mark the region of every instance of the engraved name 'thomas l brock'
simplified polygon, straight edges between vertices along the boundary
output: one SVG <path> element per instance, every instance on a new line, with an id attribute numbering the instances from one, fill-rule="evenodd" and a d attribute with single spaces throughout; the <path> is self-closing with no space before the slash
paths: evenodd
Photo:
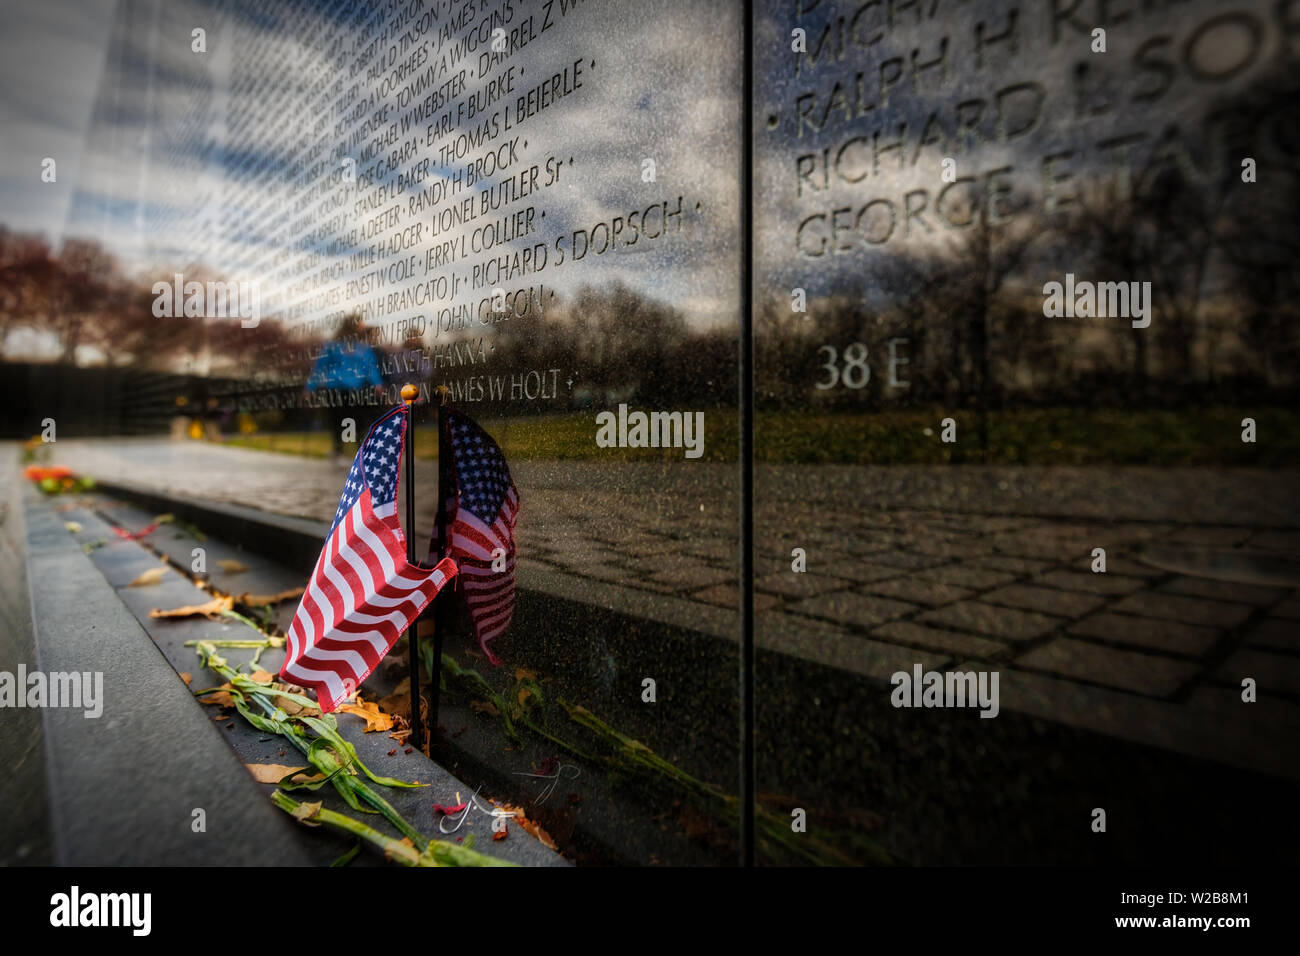
<path id="1" fill-rule="evenodd" d="M 659 411 L 647 413 L 637 410 L 629 412 L 627 404 L 619 404 L 617 416 L 611 411 L 600 412 L 596 417 L 597 426 L 596 443 L 600 448 L 684 448 L 686 459 L 699 459 L 704 449 L 704 412 Z"/>

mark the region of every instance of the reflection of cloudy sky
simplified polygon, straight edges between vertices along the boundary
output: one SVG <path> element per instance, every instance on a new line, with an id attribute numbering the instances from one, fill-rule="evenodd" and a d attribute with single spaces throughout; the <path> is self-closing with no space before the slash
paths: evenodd
<path id="1" fill-rule="evenodd" d="M 1204 163 L 1209 149 L 1199 127 L 1217 98 L 1242 91 L 1279 51 L 1272 4 L 1257 0 L 1233 5 L 1234 14 L 1200 36 L 1190 57 L 1204 74 L 1222 72 L 1248 59 L 1252 24 L 1260 25 L 1260 41 L 1253 63 L 1225 80 L 1196 79 L 1183 63 L 1187 40 L 1226 7 L 1210 0 L 1177 3 L 1175 15 L 1162 4 L 1109 4 L 1113 11 L 1131 11 L 1125 22 L 1109 24 L 1106 54 L 1091 53 L 1090 35 L 1062 26 L 1059 42 L 1052 43 L 1051 5 L 981 1 L 903 4 L 824 0 L 799 19 L 796 1 L 761 3 L 756 25 L 756 271 L 773 290 L 802 286 L 812 297 L 885 269 L 892 257 L 937 255 L 962 232 L 940 227 L 933 207 L 942 187 L 941 159 L 955 157 L 958 176 L 975 175 L 982 193 L 988 170 L 1011 165 L 1012 202 L 1027 202 L 1032 214 L 1043 211 L 1043 156 L 1070 149 L 1076 154 L 1056 169 L 1083 178 L 1109 175 L 1118 154 L 1097 149 L 1098 142 L 1121 135 L 1144 134 L 1130 161 L 1145 161 L 1157 136 L 1170 124 L 1178 124 L 1195 163 Z M 1032 82 L 1043 91 L 1042 118 L 1030 132 L 1009 142 L 997 142 L 991 104 L 977 126 L 995 139 L 966 146 L 965 137 L 916 151 L 929 115 L 936 110 L 945 136 L 957 132 L 956 104 L 978 98 L 990 103 L 999 89 Z M 805 217 L 848 206 L 854 213 L 876 198 L 892 201 L 898 223 L 890 239 L 874 246 L 858 242 L 850 252 L 813 259 L 796 254 L 796 228 Z M 851 184 L 832 177 L 829 190 L 796 196 L 796 159 L 803 154 L 835 153 L 851 137 L 867 136 L 867 146 L 855 154 L 868 162 L 853 164 L 854 174 L 872 162 L 871 139 L 879 130 L 882 142 L 897 140 L 899 123 L 906 124 L 904 164 L 900 168 L 897 151 L 882 155 L 880 171 Z M 836 80 L 841 80 L 852 103 L 855 72 L 864 73 L 862 101 L 874 104 L 882 61 L 903 57 L 903 79 L 890 91 L 888 105 L 849 120 L 832 119 L 824 130 L 796 137 L 795 106 L 798 96 L 815 91 L 819 120 Z M 865 8 L 857 34 L 868 39 L 884 28 L 884 38 L 872 45 L 846 44 L 846 55 L 836 63 L 827 55 L 796 78 L 790 31 L 799 25 L 807 30 L 809 50 L 815 50 L 825 26 L 843 16 L 847 35 L 854 15 Z M 1146 58 L 1173 63 L 1172 83 L 1163 95 L 1147 103 L 1132 102 L 1134 92 L 1156 87 L 1163 74 L 1134 66 L 1141 44 L 1156 36 L 1168 36 L 1168 43 L 1147 48 Z M 1085 63 L 1096 97 L 1118 97 L 1122 105 L 1101 115 L 1077 116 L 1073 70 Z M 986 44 L 983 66 L 976 60 L 976 24 L 984 22 L 986 39 L 1002 33 L 1011 7 L 1019 9 L 1018 50 L 1012 53 L 1005 42 Z M 911 237 L 905 237 L 904 195 L 913 190 L 927 190 L 927 207 L 920 213 L 932 232 L 913 223 Z M 946 77 L 940 82 L 937 69 L 922 71 L 913 87 L 910 61 L 928 62 L 938 57 L 940 37 L 948 37 Z M 882 238 L 887 227 L 884 204 L 873 207 L 873 238 Z M 1091 28 L 1099 3 L 1080 3 L 1077 19 Z M 771 114 L 780 117 L 775 131 L 764 125 Z M 897 10 L 891 28 L 885 17 L 892 6 Z"/>
<path id="2" fill-rule="evenodd" d="M 68 229 L 103 237 L 110 248 L 151 278 L 182 268 L 261 282 L 264 314 L 302 302 L 286 290 L 313 258 L 313 272 L 339 259 L 344 271 L 329 284 L 341 292 L 354 274 L 345 251 L 327 249 L 329 237 L 305 237 L 332 214 L 301 203 L 311 184 L 291 167 L 322 139 L 334 146 L 333 127 L 345 112 L 334 97 L 314 95 L 309 87 L 320 76 L 347 78 L 355 27 L 303 4 L 122 1 L 91 140 L 98 175 L 84 182 Z M 504 284 L 508 289 L 539 282 L 561 294 L 618 281 L 683 308 L 697 326 L 736 323 L 740 63 L 738 8 L 722 0 L 674 0 L 667 16 L 653 4 L 586 4 L 561 20 L 558 0 L 551 9 L 556 23 L 506 63 L 525 69 L 509 102 L 579 58 L 584 60 L 583 88 L 522 124 L 521 166 L 567 157 L 560 185 L 512 205 L 510 213 L 534 202 L 538 211 L 535 235 L 506 245 L 510 252 L 545 240 L 553 261 L 555 236 L 684 196 L 685 230 L 681 236 L 637 246 L 636 254 L 609 253 Z M 271 157 L 269 172 L 255 182 L 241 172 L 248 157 Z M 359 303 L 345 299 L 299 315 L 295 322 L 318 318 Z M 402 171 L 428 156 L 437 168 L 437 147 L 423 147 L 425 121 L 415 126 L 422 146 Z M 206 56 L 190 52 L 190 29 L 200 25 L 208 30 Z M 540 28 L 541 4 L 514 2 L 512 27 L 531 12 Z M 469 93 L 487 82 L 474 76 L 481 47 L 470 59 Z M 657 182 L 641 181 L 644 158 L 654 159 Z M 456 302 L 476 302 L 488 289 L 466 294 L 464 284 Z M 306 135 L 295 135 L 293 119 L 307 114 Z M 453 265 L 464 279 L 476 255 Z M 310 122 L 324 117 L 325 130 L 313 137 Z M 406 192 L 401 198 L 401 227 L 408 225 Z M 465 232 L 503 213 L 474 219 Z M 427 231 L 417 255 L 435 243 Z M 351 230 L 353 187 L 345 205 Z M 359 144 L 348 152 L 362 169 Z M 370 90 L 363 70 L 361 97 Z"/>
<path id="3" fill-rule="evenodd" d="M 1094 175 L 1112 162 L 1095 144 L 1127 132 L 1153 139 L 1168 123 L 1177 123 L 1199 162 L 1207 149 L 1198 126 L 1217 98 L 1241 91 L 1278 51 L 1271 3 L 1258 0 L 1232 6 L 1239 20 L 1204 36 L 1197 62 L 1207 72 L 1240 58 L 1247 16 L 1265 27 L 1254 64 L 1224 83 L 1198 80 L 1179 62 L 1169 91 L 1149 104 L 1128 103 L 1102 116 L 1076 117 L 1071 77 L 1075 64 L 1086 63 L 1103 95 L 1129 95 L 1161 77 L 1134 67 L 1135 52 L 1150 36 L 1168 34 L 1170 42 L 1147 55 L 1178 62 L 1193 31 L 1226 8 L 1209 0 L 1177 4 L 1177 14 L 1132 3 L 1129 20 L 1109 26 L 1107 54 L 1091 54 L 1086 36 L 1068 29 L 1052 44 L 1047 4 L 1019 4 L 1019 51 L 992 42 L 982 68 L 974 59 L 975 24 L 984 21 L 986 36 L 1001 32 L 1009 4 L 984 0 L 899 7 L 883 40 L 795 77 L 789 33 L 801 24 L 815 47 L 824 24 L 868 8 L 858 26 L 870 33 L 890 4 L 824 0 L 796 23 L 794 1 L 756 4 L 756 266 L 763 283 L 780 290 L 800 284 L 813 296 L 875 273 L 894 255 L 932 255 L 962 233 L 938 226 L 934 209 L 943 155 L 953 155 L 963 177 L 1010 164 L 1015 199 L 1043 205 L 1042 157 L 1057 150 L 1077 150 L 1062 170 Z M 326 216 L 306 208 L 297 231 L 290 230 L 309 184 L 290 175 L 293 164 L 332 130 L 344 110 L 309 89 L 319 76 L 346 77 L 355 33 L 353 8 L 330 16 L 321 4 L 228 0 L 122 0 L 98 47 L 92 17 L 72 17 L 64 29 L 66 56 L 35 41 L 50 5 L 30 5 L 8 19 L 7 117 L 3 171 L 4 221 L 19 227 L 51 217 L 53 191 L 77 188 L 68 233 L 93 235 L 146 276 L 201 269 L 234 279 L 260 279 L 263 313 L 293 305 L 289 281 L 341 258 L 346 268 L 328 285 L 342 290 L 355 275 L 343 254 L 305 235 Z M 684 308 L 696 325 L 731 324 L 736 319 L 740 65 L 738 4 L 721 0 L 667 0 L 656 3 L 585 3 L 510 60 L 526 72 L 516 83 L 516 96 L 580 56 L 588 65 L 582 90 L 524 123 L 525 163 L 573 155 L 559 186 L 520 202 L 548 212 L 535 236 L 507 244 L 512 250 L 553 237 L 683 195 L 690 237 L 639 244 L 635 254 L 608 253 L 507 284 L 509 288 L 540 282 L 562 294 L 618 281 Z M 1045 92 L 1042 122 L 1016 141 L 926 146 L 913 161 L 925 119 L 935 110 L 945 136 L 956 132 L 956 105 L 1028 81 Z M 59 184 L 47 195 L 21 178 L 54 132 L 70 144 L 78 138 L 76 115 L 42 111 L 39 88 L 22 77 L 42 77 L 52 96 L 104 63 L 86 161 L 75 176 L 61 163 Z M 804 217 L 880 198 L 893 202 L 898 226 L 889 242 L 815 260 L 795 254 L 795 228 Z M 907 124 L 905 164 L 888 153 L 879 172 L 815 195 L 795 196 L 795 157 L 837 148 L 854 136 L 893 138 L 899 122 Z M 864 98 L 873 100 L 881 62 L 898 55 L 908 64 L 886 107 L 795 139 L 796 97 L 817 93 L 817 116 L 837 77 L 851 92 L 854 72 L 864 71 Z M 913 89 L 909 76 L 912 51 L 923 62 L 935 57 L 941 36 L 949 37 L 947 74 L 941 85 L 930 69 Z M 905 238 L 904 194 L 927 189 L 925 220 L 934 229 Z M 292 118 L 327 119 L 321 137 L 294 135 Z M 255 182 L 239 172 L 256 157 L 269 157 L 269 172 Z M 344 297 L 296 319 L 301 322 L 359 304 Z M 192 53 L 189 33 L 198 25 L 208 30 L 208 54 Z M 514 3 L 514 27 L 528 11 L 540 20 L 541 4 Z M 645 157 L 655 159 L 657 183 L 640 180 Z M 978 128 L 993 134 L 992 106 L 987 106 Z M 40 69 L 33 57 L 59 61 L 60 70 Z M 405 169 L 438 153 L 422 147 Z M 1084 2 L 1080 16 L 1093 16 L 1099 4 Z M 773 113 L 780 119 L 774 131 L 762 122 Z"/>
<path id="4" fill-rule="evenodd" d="M 1 0 L 0 11 L 0 90 L 0 224 L 21 232 L 43 232 L 55 244 L 60 240 L 74 186 L 85 171 L 81 158 L 85 129 L 103 67 L 106 48 L 104 37 L 113 19 L 112 2 L 87 3 L 76 0 L 46 0 L 37 4 L 18 0 Z M 40 179 L 42 159 L 56 159 L 57 182 L 44 184 Z"/>

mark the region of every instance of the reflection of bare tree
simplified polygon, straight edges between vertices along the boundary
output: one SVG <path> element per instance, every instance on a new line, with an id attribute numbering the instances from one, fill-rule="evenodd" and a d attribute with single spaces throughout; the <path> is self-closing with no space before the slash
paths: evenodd
<path id="1" fill-rule="evenodd" d="M 833 278 L 834 293 L 808 300 L 805 313 L 794 312 L 786 289 L 759 295 L 755 304 L 755 397 L 761 408 L 861 410 L 901 402 L 974 408 L 984 443 L 987 413 L 1007 403 L 1186 402 L 1211 382 L 1222 398 L 1296 387 L 1300 342 L 1300 172 L 1292 161 L 1300 144 L 1300 108 L 1293 76 L 1281 67 L 1276 74 L 1207 112 L 1201 127 L 1147 137 L 1141 162 L 1106 179 L 1102 169 L 1081 170 L 1069 199 L 1053 214 L 1002 207 L 995 218 L 973 198 L 970 226 L 953 231 L 945 248 L 899 245 L 877 248 L 853 279 Z M 57 256 L 41 240 L 0 231 L 0 343 L 22 325 L 51 334 L 66 362 L 94 346 L 108 365 L 167 368 L 198 356 L 212 357 L 214 373 L 247 380 L 300 377 L 313 341 L 292 338 L 270 318 L 251 330 L 231 321 L 153 317 L 149 292 L 118 274 L 110 257 L 94 243 L 69 241 Z M 437 376 L 502 375 L 557 368 L 593 401 L 633 400 L 663 407 L 734 401 L 738 345 L 733 326 L 702 332 L 682 310 L 623 285 L 583 289 L 571 299 L 550 298 L 526 315 L 503 317 L 470 333 L 486 340 L 489 367 L 438 366 Z M 1068 272 L 1093 281 L 1152 282 L 1152 327 L 1139 330 L 1119 317 L 1103 321 L 1046 319 L 1042 309 L 1042 284 Z M 824 345 L 842 352 L 858 342 L 871 346 L 870 377 L 861 388 L 817 388 L 825 369 Z M 907 389 L 890 389 L 885 358 L 891 337 L 907 338 Z M 1258 183 L 1242 183 L 1239 163 L 1248 155 L 1256 160 Z"/>
<path id="2" fill-rule="evenodd" d="M 988 448 L 988 410 L 1001 404 L 1001 390 L 993 375 L 993 350 L 1005 331 L 1014 325 L 1015 313 L 1001 307 L 1000 299 L 1005 281 L 1019 270 L 1037 234 L 1024 217 L 1004 225 L 991 225 L 987 214 L 968 230 L 965 241 L 958 244 L 942 278 L 947 296 L 954 306 L 955 340 L 960 339 L 964 347 L 957 367 L 961 368 L 962 392 L 975 403 L 980 449 Z"/>
<path id="3" fill-rule="evenodd" d="M 1131 396 L 1139 400 L 1149 397 L 1152 351 L 1161 357 L 1161 379 L 1174 383 L 1189 383 L 1196 377 L 1193 357 L 1196 344 L 1205 338 L 1198 320 L 1214 242 L 1213 226 L 1217 211 L 1217 198 L 1189 178 L 1187 173 L 1175 166 L 1155 161 L 1127 180 L 1083 185 L 1069 211 L 1057 223 L 1058 232 L 1074 251 L 1079 273 L 1086 267 L 1097 280 L 1152 283 L 1152 320 L 1149 328 L 1134 328 L 1131 323 L 1117 325 L 1115 331 L 1129 338 Z M 1202 378 L 1209 377 L 1208 360 Z"/>
<path id="4" fill-rule="evenodd" d="M 825 341 L 842 345 L 883 328 L 910 338 L 909 390 L 889 398 L 975 408 L 984 441 L 984 413 L 1006 401 L 1067 404 L 1124 403 L 1184 403 L 1200 399 L 1209 383 L 1218 401 L 1295 387 L 1300 347 L 1300 172 L 1292 161 L 1300 144 L 1300 108 L 1293 71 L 1283 70 L 1209 111 L 1200 127 L 1157 131 L 1113 175 L 1100 168 L 1079 175 L 1057 212 L 1047 214 L 1021 209 L 991 225 L 986 209 L 940 253 L 897 246 L 877 252 L 867 276 L 807 305 L 813 322 L 801 322 L 779 298 L 761 304 L 757 318 L 757 399 L 788 407 L 860 407 L 878 391 L 817 393 L 807 358 Z M 1121 316 L 1101 320 L 1044 318 L 1042 287 L 1068 273 L 1093 282 L 1151 282 L 1151 327 L 1135 328 Z M 1240 177 L 1243 156 L 1256 159 L 1259 182 L 1247 183 Z"/>
<path id="5" fill-rule="evenodd" d="M 95 241 L 71 239 L 65 242 L 59 261 L 60 273 L 58 281 L 50 291 L 50 305 L 47 315 L 47 327 L 58 335 L 63 345 L 62 362 L 74 365 L 78 347 L 83 344 L 93 344 L 94 318 L 103 311 L 120 307 L 123 288 L 116 280 L 118 275 L 115 260 Z"/>
<path id="6" fill-rule="evenodd" d="M 687 335 L 687 324 L 680 312 L 662 303 L 648 299 L 619 284 L 605 290 L 583 289 L 572 304 L 571 314 L 575 334 L 579 340 L 595 344 L 603 353 L 603 361 L 593 365 L 594 370 L 605 379 L 602 384 L 615 389 L 635 384 L 639 399 L 648 403 L 670 404 L 678 399 L 672 386 L 675 377 L 671 365 Z"/>
<path id="7" fill-rule="evenodd" d="M 10 332 L 38 320 L 43 323 L 49 312 L 51 290 L 55 287 L 58 270 L 58 264 L 45 240 L 36 236 L 15 234 L 0 226 L 0 348 L 5 344 Z"/>
<path id="8" fill-rule="evenodd" d="M 692 331 L 683 312 L 619 284 L 604 288 L 583 287 L 571 301 L 548 300 L 543 315 L 510 320 L 497 326 L 495 365 L 511 371 L 556 367 L 577 372 L 580 387 L 603 393 L 635 396 L 638 401 L 669 407 L 690 397 L 714 395 L 719 383 L 708 381 L 703 358 L 718 351 L 717 336 Z M 730 337 L 730 355 L 735 356 L 735 336 Z M 734 401 L 734 390 L 724 400 Z M 702 381 L 696 376 L 703 371 L 706 376 Z"/>
<path id="9" fill-rule="evenodd" d="M 1285 63 L 1276 75 L 1268 77 L 1243 96 L 1228 104 L 1224 112 L 1235 117 L 1240 133 L 1228 147 L 1223 191 L 1229 195 L 1218 228 L 1217 250 L 1224 263 L 1225 285 L 1240 310 L 1237 332 L 1248 354 L 1254 357 L 1261 384 L 1272 387 L 1293 384 L 1300 356 L 1300 226 L 1300 169 L 1293 160 L 1300 148 L 1300 99 L 1297 95 L 1294 67 Z M 1256 162 L 1255 183 L 1242 182 L 1240 165 L 1244 157 Z"/>
<path id="10" fill-rule="evenodd" d="M 169 370 L 177 361 L 204 353 L 218 356 L 225 367 L 246 373 L 259 355 L 287 347 L 287 338 L 281 325 L 269 321 L 247 330 L 238 321 L 181 316 L 155 317 L 151 285 L 122 275 L 114 259 L 93 241 L 70 239 L 56 256 L 41 238 L 14 234 L 0 227 L 0 344 L 14 331 L 23 327 L 52 337 L 62 364 L 77 365 L 81 346 L 89 347 L 99 354 L 98 365 Z"/>

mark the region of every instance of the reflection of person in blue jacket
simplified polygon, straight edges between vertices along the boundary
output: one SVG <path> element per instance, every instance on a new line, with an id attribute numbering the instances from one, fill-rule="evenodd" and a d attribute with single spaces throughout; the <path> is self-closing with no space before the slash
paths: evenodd
<path id="1" fill-rule="evenodd" d="M 326 408 L 332 435 L 333 456 L 341 457 L 343 450 L 342 434 L 344 419 L 353 418 L 356 424 L 356 441 L 361 439 L 372 415 L 369 409 L 360 405 L 349 407 L 340 403 L 348 398 L 346 393 L 370 386 L 381 391 L 384 383 L 375 351 L 364 341 L 363 332 L 364 327 L 360 314 L 353 313 L 344 317 L 333 340 L 327 343 L 316 361 L 306 386 L 310 393 L 322 388 L 333 390 L 336 394 L 332 396 L 340 404 L 330 403 Z"/>

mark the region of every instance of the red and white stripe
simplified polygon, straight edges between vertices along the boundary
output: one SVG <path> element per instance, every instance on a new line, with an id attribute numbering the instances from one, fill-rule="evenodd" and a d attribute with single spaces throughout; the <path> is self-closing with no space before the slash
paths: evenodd
<path id="1" fill-rule="evenodd" d="M 395 503 L 374 510 L 370 490 L 366 488 L 328 538 L 288 632 L 286 660 L 280 674 L 292 682 L 315 690 L 322 712 L 329 713 L 351 696 L 438 592 L 457 574 L 456 562 L 446 557 L 431 571 L 415 567 L 405 560 L 406 541 L 396 517 Z"/>
<path id="2" fill-rule="evenodd" d="M 500 663 L 487 644 L 506 630 L 511 622 L 515 605 L 515 551 L 513 543 L 513 530 L 518 510 L 519 500 L 513 484 L 508 491 L 495 521 L 490 527 L 465 509 L 458 508 L 449 531 L 449 554 L 458 558 L 461 581 L 479 645 L 494 666 Z M 499 548 L 505 556 L 504 571 L 493 570 L 494 554 Z"/>

